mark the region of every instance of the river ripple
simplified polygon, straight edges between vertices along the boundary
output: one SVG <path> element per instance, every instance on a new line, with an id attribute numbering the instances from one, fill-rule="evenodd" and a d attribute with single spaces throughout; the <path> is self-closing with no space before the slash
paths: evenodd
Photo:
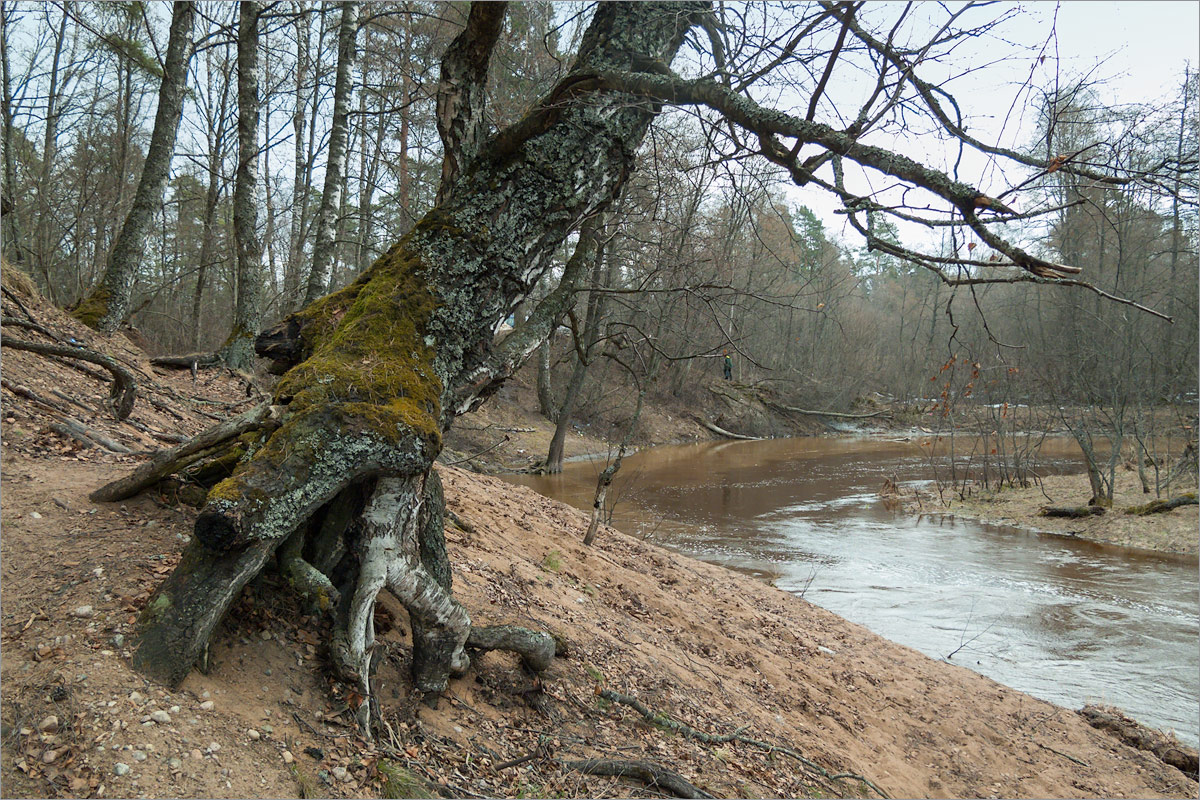
<path id="1" fill-rule="evenodd" d="M 861 437 L 840 437 L 742 442 L 724 442 L 654 448 L 627 458 L 618 480 L 615 526 L 702 560 L 730 567 L 776 584 L 892 640 L 977 671 L 1007 685 L 1073 709 L 1091 701 L 1112 704 L 1151 726 L 1172 730 L 1193 746 L 1200 737 L 1200 588 L 1195 557 L 1151 553 L 960 519 L 938 513 L 913 516 L 888 510 L 875 494 L 886 478 L 929 480 L 929 462 L 912 443 Z M 600 463 L 576 460 L 557 476 L 506 476 L 581 509 L 590 509 Z M 1043 450 L 1042 470 L 1078 470 L 1070 444 L 1050 442 Z"/>

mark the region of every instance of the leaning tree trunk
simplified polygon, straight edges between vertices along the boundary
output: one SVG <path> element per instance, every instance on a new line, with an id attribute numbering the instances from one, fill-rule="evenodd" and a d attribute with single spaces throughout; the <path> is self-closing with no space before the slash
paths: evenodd
<path id="1" fill-rule="evenodd" d="M 430 489 L 442 434 L 456 415 L 479 405 L 538 343 L 550 314 L 494 347 L 493 331 L 550 267 L 553 254 L 568 234 L 612 202 L 632 168 L 635 152 L 659 106 L 625 93 L 578 91 L 570 76 L 523 120 L 484 143 L 475 120 L 457 121 L 442 134 L 463 170 L 450 170 L 440 203 L 351 285 L 308 306 L 259 338 L 258 351 L 288 369 L 276 387 L 274 403 L 282 411 L 277 430 L 240 436 L 233 474 L 212 487 L 183 560 L 149 603 L 134 657 L 135 668 L 170 685 L 186 676 L 230 602 L 285 541 L 289 575 L 309 575 L 314 596 L 337 609 L 336 661 L 343 676 L 367 686 L 372 605 L 380 586 L 388 586 L 404 600 L 415 620 L 416 685 L 437 693 L 453 670 L 464 667 L 470 620 L 450 595 L 438 494 Z M 603 69 L 650 69 L 670 63 L 701 4 L 602 4 L 596 11 L 573 69 L 576 75 Z M 478 3 L 443 64 L 441 93 L 452 94 L 487 76 L 474 61 L 487 58 L 500 30 L 504 6 Z M 457 108 L 457 114 L 479 115 L 483 105 L 439 100 L 439 109 Z M 329 574 L 349 576 L 341 586 L 333 586 Z M 352 496 L 369 498 L 360 513 Z"/>
<path id="2" fill-rule="evenodd" d="M 193 2 L 174 2 L 167 50 L 155 121 L 145 162 L 132 207 L 117 237 L 100 283 L 72 312 L 80 321 L 103 332 L 113 333 L 130 313 L 134 281 L 143 262 L 146 237 L 153 223 L 156 211 L 160 208 L 174 150 L 186 89 L 187 66 L 192 49 L 191 35 L 195 11 Z"/>
<path id="3" fill-rule="evenodd" d="M 316 218 L 316 239 L 304 303 L 308 305 L 327 292 L 336 250 L 335 220 L 342 202 L 349 130 L 349 105 L 352 88 L 351 72 L 355 55 L 357 27 L 357 2 L 342 2 L 338 39 L 338 55 L 334 94 L 334 108 L 330 134 L 329 153 L 326 165 L 323 191 Z"/>

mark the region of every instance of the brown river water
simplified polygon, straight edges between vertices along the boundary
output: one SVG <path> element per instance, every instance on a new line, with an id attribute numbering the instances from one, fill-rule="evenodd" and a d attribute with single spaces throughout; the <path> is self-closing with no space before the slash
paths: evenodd
<path id="1" fill-rule="evenodd" d="M 613 523 L 617 528 L 688 555 L 769 581 L 894 641 L 975 670 L 999 682 L 1072 709 L 1093 701 L 1118 706 L 1143 723 L 1174 732 L 1194 746 L 1200 738 L 1200 593 L 1196 557 L 1156 554 L 956 518 L 936 512 L 917 516 L 889 510 L 876 494 L 887 477 L 909 486 L 932 478 L 929 461 L 913 443 L 858 436 L 705 443 L 654 448 L 627 457 L 614 488 L 618 498 Z M 505 478 L 582 509 L 590 509 L 602 460 L 575 460 L 556 476 L 510 475 Z M 1043 473 L 1080 471 L 1078 452 L 1068 441 L 1047 441 L 1038 464 Z"/>

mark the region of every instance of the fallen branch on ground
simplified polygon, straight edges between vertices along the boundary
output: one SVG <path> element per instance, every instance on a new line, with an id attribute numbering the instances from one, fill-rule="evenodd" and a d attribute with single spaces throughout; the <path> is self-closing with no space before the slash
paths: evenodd
<path id="1" fill-rule="evenodd" d="M 752 440 L 756 441 L 761 440 L 765 437 L 760 437 L 743 435 L 730 432 L 719 427 L 714 424 L 702 419 L 697 420 L 702 426 L 711 431 L 727 438 L 742 440 Z"/>
<path id="2" fill-rule="evenodd" d="M 97 489 L 88 496 L 93 502 L 110 502 L 128 498 L 196 460 L 193 456 L 201 455 L 215 446 L 234 438 L 248 431 L 260 428 L 270 416 L 271 407 L 265 403 L 208 429 L 186 443 L 176 447 L 159 451 L 153 458 L 126 476 Z"/>
<path id="3" fill-rule="evenodd" d="M 804 415 L 829 417 L 851 419 L 861 419 L 870 418 L 883 415 L 890 415 L 892 411 L 885 409 L 875 412 L 860 414 L 827 411 L 821 410 L 808 410 L 784 405 L 768 401 L 763 401 L 770 405 L 788 412 Z"/>
<path id="4" fill-rule="evenodd" d="M 100 365 L 111 373 L 114 381 L 110 396 L 114 414 L 118 420 L 125 420 L 132 410 L 137 394 L 137 384 L 132 374 L 110 357 L 84 348 L 36 343 L 12 339 L 8 337 L 0 337 L 0 345 L 41 355 L 83 360 Z"/>
<path id="5" fill-rule="evenodd" d="M 1158 499 L 1143 505 L 1126 508 L 1126 514 L 1143 516 L 1158 513 L 1163 513 L 1185 505 L 1195 505 L 1199 503 L 1196 493 L 1192 492 L 1167 500 Z"/>
<path id="6" fill-rule="evenodd" d="M 637 778 L 649 786 L 662 788 L 681 798 L 713 798 L 714 796 L 692 785 L 677 773 L 645 761 L 624 761 L 594 758 L 582 759 L 584 760 L 558 762 L 565 768 L 598 776 L 627 777 Z"/>
<path id="7" fill-rule="evenodd" d="M 716 736 L 699 731 L 683 723 L 670 719 L 666 714 L 654 712 L 636 698 L 606 689 L 598 689 L 597 695 L 611 702 L 627 705 L 635 710 L 650 724 L 676 732 L 685 737 L 712 744 L 717 744 L 734 741 L 766 749 L 770 752 L 777 752 L 793 758 L 827 780 L 853 779 L 859 781 L 873 790 L 881 797 L 886 799 L 890 796 L 868 779 L 858 774 L 846 772 L 834 774 L 793 750 L 764 741 L 743 736 L 740 728 L 731 733 Z"/>
<path id="8" fill-rule="evenodd" d="M 204 369 L 219 366 L 223 363 L 216 353 L 193 353 L 179 356 L 162 356 L 151 358 L 150 362 L 152 366 L 165 367 L 181 369 Z"/>
<path id="9" fill-rule="evenodd" d="M 1084 518 L 1092 516 L 1100 516 L 1107 512 L 1103 506 L 1086 506 L 1059 507 L 1051 506 L 1043 506 L 1039 512 L 1039 515 L 1044 517 L 1061 518 Z"/>
<path id="10" fill-rule="evenodd" d="M 69 438 L 73 438 L 87 445 L 95 445 L 114 453 L 123 454 L 132 454 L 133 450 L 90 428 L 74 418 L 63 414 L 56 421 L 47 426 L 52 430 Z"/>

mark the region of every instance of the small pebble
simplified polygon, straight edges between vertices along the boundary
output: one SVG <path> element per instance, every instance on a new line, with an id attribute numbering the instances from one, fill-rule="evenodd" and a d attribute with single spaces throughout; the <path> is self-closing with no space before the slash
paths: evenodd
<path id="1" fill-rule="evenodd" d="M 118 633 L 112 637 L 112 644 L 116 647 L 122 647 L 124 643 L 125 639 L 123 634 Z"/>
<path id="2" fill-rule="evenodd" d="M 207 749 L 209 753 L 213 753 L 218 752 L 221 748 L 220 744 L 216 742 L 211 742 Z"/>
<path id="3" fill-rule="evenodd" d="M 286 750 L 282 752 L 282 757 L 285 763 L 289 764 L 293 763 L 294 759 L 293 755 L 290 751 Z"/>
<path id="4" fill-rule="evenodd" d="M 134 750 L 131 754 L 132 759 L 139 762 L 144 761 L 148 758 L 147 754 L 140 750 Z"/>
<path id="5" fill-rule="evenodd" d="M 92 616 L 93 612 L 93 607 L 90 605 L 84 605 L 76 608 L 71 612 L 73 616 L 80 618 L 84 618 Z"/>
<path id="6" fill-rule="evenodd" d="M 191 758 L 195 760 L 199 760 L 203 758 L 202 752 L 198 749 L 193 749 L 190 754 Z"/>
<path id="7" fill-rule="evenodd" d="M 350 775 L 347 769 L 341 766 L 333 768 L 332 773 L 334 778 L 340 781 L 350 781 Z"/>
<path id="8" fill-rule="evenodd" d="M 174 714 L 179 714 L 181 711 L 181 707 L 177 705 L 169 707 L 169 713 Z"/>
<path id="9" fill-rule="evenodd" d="M 206 700 L 199 705 L 200 710 L 205 711 L 212 711 L 215 705 L 214 701 L 210 700 Z"/>
<path id="10" fill-rule="evenodd" d="M 121 762 L 117 762 L 114 766 L 113 770 L 115 775 L 119 777 L 129 774 L 131 768 L 127 765 Z"/>
<path id="11" fill-rule="evenodd" d="M 151 713 L 150 717 L 154 722 L 162 724 L 168 724 L 171 722 L 171 718 L 167 711 L 157 710 Z"/>
<path id="12" fill-rule="evenodd" d="M 267 734 L 273 734 L 273 726 L 265 723 L 262 727 L 262 731 Z"/>
<path id="13" fill-rule="evenodd" d="M 257 741 L 262 737 L 258 730 L 252 728 L 247 730 L 247 734 L 251 740 Z"/>
<path id="14" fill-rule="evenodd" d="M 50 764 L 58 757 L 59 751 L 52 749 L 48 749 L 42 753 L 42 759 L 43 763 Z"/>
<path id="15" fill-rule="evenodd" d="M 202 700 L 203 699 L 207 699 L 211 696 L 210 695 L 209 691 L 205 690 L 201 695 Z"/>
<path id="16" fill-rule="evenodd" d="M 168 759 L 168 766 L 173 770 L 181 770 L 183 763 L 181 759 L 176 757 L 171 757 L 173 758 Z"/>
<path id="17" fill-rule="evenodd" d="M 271 639 L 271 635 L 269 631 L 265 630 L 261 632 L 261 637 L 263 641 L 268 641 Z"/>
<path id="18" fill-rule="evenodd" d="M 264 675 L 269 676 L 273 675 L 272 674 L 272 670 L 269 668 L 265 668 L 263 672 L 264 672 Z"/>
<path id="19" fill-rule="evenodd" d="M 42 515 L 38 512 L 34 511 L 29 514 L 30 518 L 35 519 L 41 519 Z"/>
<path id="20" fill-rule="evenodd" d="M 49 715 L 41 720 L 38 724 L 37 728 L 40 732 L 53 734 L 59 730 L 59 719 L 54 715 Z"/>
<path id="21" fill-rule="evenodd" d="M 137 703 L 142 703 L 145 699 L 143 695 L 136 691 L 133 691 L 129 696 L 130 701 Z"/>

